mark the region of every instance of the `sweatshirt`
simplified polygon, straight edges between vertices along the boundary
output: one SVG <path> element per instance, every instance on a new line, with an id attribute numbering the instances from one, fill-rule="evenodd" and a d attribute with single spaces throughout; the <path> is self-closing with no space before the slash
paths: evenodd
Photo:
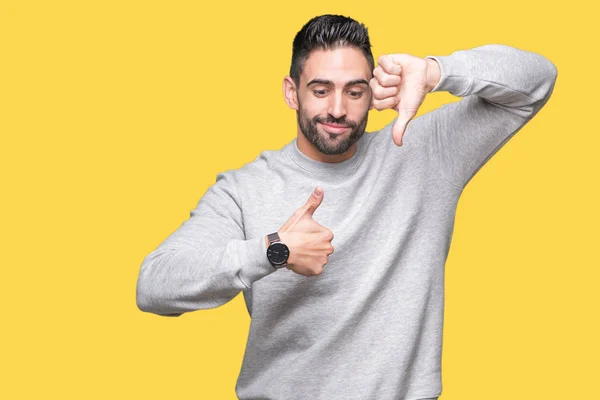
<path id="1" fill-rule="evenodd" d="M 446 91 L 461 98 L 410 120 L 400 147 L 391 140 L 394 120 L 378 131 L 365 133 L 358 141 L 355 154 L 343 162 L 327 163 L 309 158 L 298 149 L 296 138 L 277 150 L 266 150 L 240 168 L 220 172 L 185 221 L 142 261 L 136 289 L 139 310 L 164 316 L 178 316 L 188 312 L 219 307 L 242 293 L 251 319 L 247 343 L 235 391 L 240 400 L 326 400 L 412 400 L 435 399 L 442 393 L 441 357 L 444 314 L 444 268 L 452 237 L 456 207 L 463 189 L 479 169 L 545 105 L 551 95 L 557 76 L 556 66 L 542 55 L 501 44 L 489 44 L 440 56 L 425 56 L 438 62 L 442 76 L 432 92 Z M 324 196 L 312 219 L 334 232 L 333 251 L 321 275 L 306 277 L 286 268 L 275 269 L 267 259 L 266 235 L 277 231 L 307 200 L 316 186 L 323 187 Z"/>

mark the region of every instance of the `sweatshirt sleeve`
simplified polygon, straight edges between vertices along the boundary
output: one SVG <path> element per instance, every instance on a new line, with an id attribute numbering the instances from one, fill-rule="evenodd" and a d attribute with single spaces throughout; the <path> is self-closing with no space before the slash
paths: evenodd
<path id="1" fill-rule="evenodd" d="M 143 311 L 165 316 L 178 316 L 185 312 L 218 307 L 233 299 L 241 291 L 250 289 L 253 282 L 277 270 L 267 260 L 265 236 L 259 236 L 246 240 L 243 227 L 242 210 L 239 196 L 236 190 L 234 178 L 229 171 L 217 174 L 216 183 L 209 187 L 194 209 L 190 213 L 190 218 L 186 221 L 142 261 L 136 288 L 136 299 L 138 308 Z"/>
<path id="2" fill-rule="evenodd" d="M 445 56 L 425 56 L 438 61 L 442 77 L 431 92 L 446 91 L 463 99 L 447 104 L 422 115 L 428 128 L 425 140 L 429 155 L 445 180 L 462 190 L 481 167 L 546 104 L 552 94 L 557 76 L 557 69 L 553 63 L 539 54 L 500 44 L 489 44 L 466 50 L 459 50 Z"/>

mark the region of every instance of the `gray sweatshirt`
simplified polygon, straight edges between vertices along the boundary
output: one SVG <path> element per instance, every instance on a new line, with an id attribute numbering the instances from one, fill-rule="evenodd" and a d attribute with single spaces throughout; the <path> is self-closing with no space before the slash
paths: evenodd
<path id="1" fill-rule="evenodd" d="M 478 170 L 542 108 L 552 94 L 558 69 L 543 55 L 500 44 L 490 44 L 441 56 L 428 56 L 440 64 L 442 78 L 432 92 L 445 91 L 463 98 L 416 117 L 408 124 L 401 148 L 395 145 L 390 134 L 395 120 L 377 132 L 366 132 L 357 143 L 357 151 L 350 159 L 337 163 L 322 163 L 300 153 L 295 139 L 278 150 L 268 150 L 240 168 L 219 173 L 184 223 L 143 260 L 137 285 L 137 305 L 142 311 L 168 316 L 221 306 L 242 292 L 251 320 L 248 341 L 235 390 L 239 399 L 408 400 L 435 399 L 442 393 L 441 364 L 444 305 L 444 267 L 451 242 L 456 206 L 463 189 Z M 333 231 L 333 252 L 321 275 L 306 277 L 285 268 L 277 270 L 267 260 L 265 236 L 278 230 L 307 200 L 316 185 L 324 189 L 324 199 L 313 215 L 314 220 Z"/>

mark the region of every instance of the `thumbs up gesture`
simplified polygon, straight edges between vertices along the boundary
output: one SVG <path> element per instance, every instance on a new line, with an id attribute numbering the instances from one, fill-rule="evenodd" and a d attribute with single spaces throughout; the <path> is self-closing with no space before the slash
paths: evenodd
<path id="1" fill-rule="evenodd" d="M 290 252 L 287 264 L 287 268 L 299 274 L 307 276 L 321 275 L 324 266 L 328 261 L 328 256 L 335 251 L 331 243 L 334 236 L 332 231 L 313 220 L 313 214 L 323 201 L 324 194 L 321 188 L 317 187 L 314 192 L 310 196 L 305 204 L 294 212 L 292 216 L 282 225 L 278 232 L 282 242 L 286 244 L 290 250 Z"/>
<path id="2" fill-rule="evenodd" d="M 434 86 L 434 75 L 439 81 L 439 66 L 435 60 L 417 57 L 404 53 L 383 55 L 378 58 L 378 65 L 373 72 L 374 77 L 369 82 L 373 95 L 373 100 L 371 106 L 379 111 L 389 108 L 396 110 L 399 114 L 397 120 L 392 129 L 393 140 L 396 145 L 401 146 L 404 133 L 409 122 L 416 114 L 426 95 Z"/>

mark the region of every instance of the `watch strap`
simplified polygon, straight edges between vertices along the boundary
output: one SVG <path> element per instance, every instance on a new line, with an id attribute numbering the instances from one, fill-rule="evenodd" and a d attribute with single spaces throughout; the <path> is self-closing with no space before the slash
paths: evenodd
<path id="1" fill-rule="evenodd" d="M 273 233 L 267 235 L 270 244 L 277 242 L 281 242 L 280 238 L 277 231 Z"/>

